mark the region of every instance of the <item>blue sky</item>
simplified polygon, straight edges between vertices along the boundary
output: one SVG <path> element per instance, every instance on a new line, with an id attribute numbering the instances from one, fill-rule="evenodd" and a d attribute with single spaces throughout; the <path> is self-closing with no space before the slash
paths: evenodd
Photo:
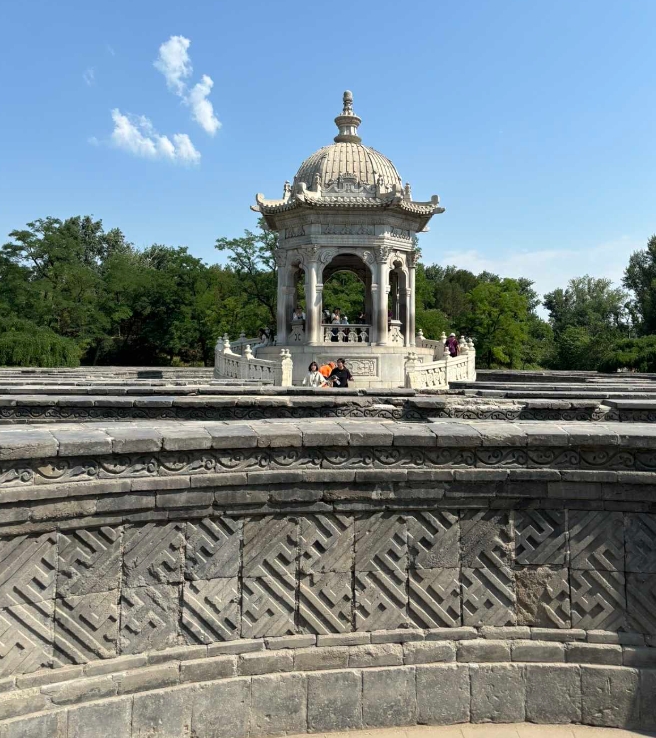
<path id="1" fill-rule="evenodd" d="M 352 89 L 363 141 L 390 157 L 419 200 L 438 193 L 447 213 L 435 218 L 421 242 L 425 261 L 532 278 L 543 292 L 586 272 L 619 280 L 630 253 L 656 232 L 656 0 L 494 0 L 330 3 L 319 1 L 290 4 L 267 1 L 173 3 L 168 0 L 4 2 L 0 15 L 4 49 L 0 69 L 4 103 L 0 117 L 0 237 L 37 217 L 94 214 L 108 227 L 119 226 L 137 246 L 159 243 L 185 246 L 210 263 L 224 258 L 212 247 L 218 235 L 236 236 L 256 222 L 249 208 L 257 191 L 277 198 L 304 158 L 333 139 L 343 89 Z M 167 62 L 155 66 L 161 47 L 173 37 L 182 37 L 165 48 Z"/>

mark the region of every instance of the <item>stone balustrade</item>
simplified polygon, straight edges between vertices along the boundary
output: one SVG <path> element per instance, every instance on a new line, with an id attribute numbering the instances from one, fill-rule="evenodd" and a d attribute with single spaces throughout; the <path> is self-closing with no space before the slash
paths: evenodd
<path id="1" fill-rule="evenodd" d="M 371 325 L 365 324 L 339 324 L 323 323 L 321 327 L 323 336 L 323 343 L 330 343 L 335 342 L 342 343 L 369 343 L 371 339 L 372 331 Z"/>
<path id="2" fill-rule="evenodd" d="M 292 386 L 293 361 L 290 352 L 286 349 L 281 349 L 279 361 L 258 359 L 254 355 L 250 345 L 246 345 L 241 356 L 231 351 L 231 344 L 226 336 L 217 342 L 215 353 L 215 362 L 214 375 L 216 379 L 234 379 L 259 382 L 263 384 L 273 384 L 277 386 Z"/>

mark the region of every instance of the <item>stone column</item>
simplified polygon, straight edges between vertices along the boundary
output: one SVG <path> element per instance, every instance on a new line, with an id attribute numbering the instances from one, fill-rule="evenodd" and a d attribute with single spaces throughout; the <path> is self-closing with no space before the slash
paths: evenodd
<path id="1" fill-rule="evenodd" d="M 290 269 L 287 265 L 284 252 L 278 250 L 276 254 L 276 261 L 278 265 L 277 292 L 277 341 L 278 345 L 286 345 L 287 341 L 287 327 L 291 314 L 291 308 L 288 304 L 288 298 L 289 292 L 288 287 L 288 283 L 290 275 Z"/>
<path id="2" fill-rule="evenodd" d="M 318 265 L 316 257 L 306 259 L 305 266 L 305 288 L 306 310 L 306 325 L 307 341 L 309 345 L 318 345 L 323 342 L 320 338 L 321 330 L 321 291 L 317 289 L 318 285 Z"/>
<path id="3" fill-rule="evenodd" d="M 380 248 L 377 263 L 377 289 L 374 298 L 374 305 L 376 340 L 377 345 L 387 345 L 388 341 L 388 300 L 389 270 L 387 262 L 388 249 Z"/>
<path id="4" fill-rule="evenodd" d="M 416 304 L 415 300 L 416 264 L 417 263 L 416 252 L 411 252 L 408 257 L 407 263 L 408 269 L 408 284 L 407 284 L 409 295 L 407 311 L 407 330 L 409 341 L 406 338 L 406 346 L 416 346 Z"/>

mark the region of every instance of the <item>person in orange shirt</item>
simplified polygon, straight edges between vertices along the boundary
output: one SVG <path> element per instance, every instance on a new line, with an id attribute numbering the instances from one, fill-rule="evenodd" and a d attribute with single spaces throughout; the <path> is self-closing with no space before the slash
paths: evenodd
<path id="1" fill-rule="evenodd" d="M 319 372 L 321 373 L 324 378 L 328 378 L 332 372 L 333 368 L 336 366 L 335 362 L 330 361 L 323 365 L 319 368 Z"/>

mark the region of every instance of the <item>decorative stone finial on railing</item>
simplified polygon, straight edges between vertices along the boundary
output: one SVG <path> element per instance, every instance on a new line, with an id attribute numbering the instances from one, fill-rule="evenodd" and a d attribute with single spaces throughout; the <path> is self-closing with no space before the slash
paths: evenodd
<path id="1" fill-rule="evenodd" d="M 223 349 L 224 353 L 228 353 L 231 352 L 231 347 L 229 337 L 227 333 L 225 333 L 223 339 Z"/>
<path id="2" fill-rule="evenodd" d="M 446 333 L 443 331 L 440 337 L 441 342 L 444 344 L 446 344 L 447 338 Z"/>
<path id="3" fill-rule="evenodd" d="M 459 353 L 462 354 L 467 354 L 468 350 L 467 344 L 464 335 L 461 335 L 459 341 L 458 340 Z"/>
<path id="4" fill-rule="evenodd" d="M 475 353 L 475 346 L 472 338 L 470 337 L 467 342 L 469 353 Z"/>
<path id="5" fill-rule="evenodd" d="M 423 343 L 424 339 L 423 329 L 422 331 L 421 327 L 417 332 L 416 337 L 416 342 L 420 345 Z"/>
<path id="6" fill-rule="evenodd" d="M 249 361 L 253 359 L 253 353 L 250 344 L 247 344 L 244 349 L 243 356 Z"/>
<path id="7" fill-rule="evenodd" d="M 244 331 L 242 330 L 241 330 L 239 335 L 239 339 L 241 340 L 245 339 L 246 335 Z"/>

